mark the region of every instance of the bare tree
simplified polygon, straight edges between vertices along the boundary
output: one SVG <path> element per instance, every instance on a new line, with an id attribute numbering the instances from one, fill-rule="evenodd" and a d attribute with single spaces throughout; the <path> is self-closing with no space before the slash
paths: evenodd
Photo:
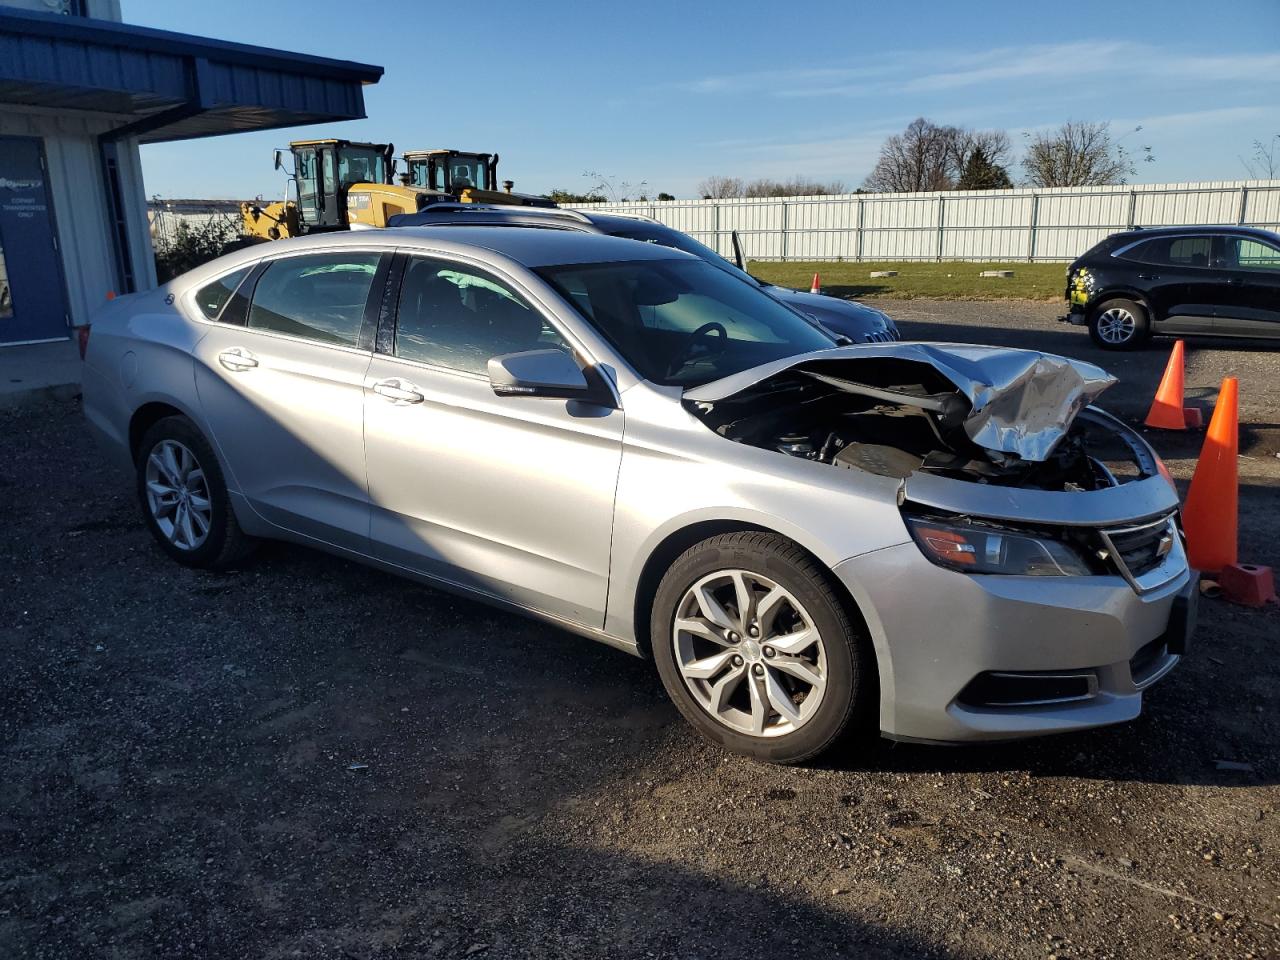
<path id="1" fill-rule="evenodd" d="M 698 186 L 698 193 L 705 199 L 719 199 L 741 197 L 744 192 L 744 184 L 741 178 L 717 175 L 706 178 Z"/>
<path id="2" fill-rule="evenodd" d="M 1280 134 L 1275 134 L 1269 141 L 1257 140 L 1253 141 L 1253 152 L 1249 159 L 1240 157 L 1242 163 L 1252 179 L 1274 179 L 1280 170 Z"/>
<path id="3" fill-rule="evenodd" d="M 881 192 L 907 192 L 948 190 L 953 189 L 975 152 L 981 150 L 988 163 L 1007 168 L 1011 161 L 1012 148 L 1008 134 L 1001 130 L 976 131 L 951 125 L 940 125 L 922 117 L 915 120 L 901 133 L 889 137 L 882 146 L 876 165 L 864 184 L 865 188 Z"/>
<path id="4" fill-rule="evenodd" d="M 843 181 L 836 180 L 825 182 L 816 181 L 800 175 L 795 175 L 785 182 L 766 178 L 755 179 L 745 185 L 743 196 L 757 198 L 837 195 L 849 192 Z"/>
<path id="5" fill-rule="evenodd" d="M 611 202 L 626 202 L 634 199 L 642 201 L 647 201 L 648 184 L 646 180 L 635 183 L 624 181 L 619 182 L 615 177 L 607 176 L 595 171 L 585 171 L 582 176 L 592 182 L 592 186 L 587 193 L 606 197 Z M 638 196 L 632 197 L 632 192 Z"/>
<path id="6" fill-rule="evenodd" d="M 1069 121 L 1056 130 L 1028 136 L 1028 148 L 1022 164 L 1030 185 L 1044 187 L 1087 186 L 1125 183 L 1136 171 L 1132 156 L 1118 140 L 1113 140 L 1109 122 L 1085 122 Z M 1141 147 L 1143 161 L 1150 162 L 1154 159 L 1150 147 Z M 1129 133 L 1140 132 L 1140 126 Z"/>
<path id="7" fill-rule="evenodd" d="M 911 122 L 902 133 L 890 136 L 883 144 L 876 165 L 863 184 L 867 189 L 879 192 L 912 192 L 950 189 L 952 182 L 952 175 L 955 165 L 956 128 L 940 126 L 922 117 Z"/>

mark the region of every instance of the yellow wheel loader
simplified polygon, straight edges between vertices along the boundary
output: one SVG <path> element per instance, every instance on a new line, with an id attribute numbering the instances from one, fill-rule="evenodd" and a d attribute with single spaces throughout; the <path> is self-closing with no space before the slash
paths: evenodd
<path id="1" fill-rule="evenodd" d="M 242 232 L 246 243 L 292 237 L 317 232 L 387 226 L 388 217 L 402 213 L 413 213 L 432 202 L 456 199 L 443 191 L 394 182 L 393 145 L 355 142 L 338 139 L 293 141 L 287 150 L 276 150 L 275 169 L 287 169 L 286 156 L 292 154 L 290 181 L 296 184 L 295 198 L 265 204 L 260 201 L 242 203 Z"/>
<path id="2" fill-rule="evenodd" d="M 502 190 L 498 185 L 497 174 L 498 154 L 473 153 L 449 149 L 420 151 L 406 151 L 403 157 L 406 167 L 400 178 L 404 185 L 451 195 L 462 202 L 547 207 L 557 206 L 554 202 L 545 198 L 513 192 L 513 181 L 502 181 Z"/>

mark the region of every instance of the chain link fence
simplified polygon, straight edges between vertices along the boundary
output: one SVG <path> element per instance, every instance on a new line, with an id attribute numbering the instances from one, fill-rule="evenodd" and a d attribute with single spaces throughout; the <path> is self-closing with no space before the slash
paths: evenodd
<path id="1" fill-rule="evenodd" d="M 167 200 L 157 198 L 150 201 L 147 206 L 149 227 L 153 248 L 157 254 L 163 255 L 172 249 L 185 232 L 208 237 L 210 241 L 228 243 L 238 238 L 241 232 L 240 201 L 183 199 Z"/>

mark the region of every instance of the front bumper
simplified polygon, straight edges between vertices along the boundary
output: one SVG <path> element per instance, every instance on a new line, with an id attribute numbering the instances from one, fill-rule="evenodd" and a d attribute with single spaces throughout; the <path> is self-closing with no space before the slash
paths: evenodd
<path id="1" fill-rule="evenodd" d="M 1085 305 L 1073 303 L 1069 305 L 1069 312 L 1065 315 L 1058 318 L 1059 322 L 1082 326 L 1087 324 L 1087 314 Z"/>
<path id="2" fill-rule="evenodd" d="M 1132 720 L 1140 713 L 1143 692 L 1170 671 L 1186 650 L 1185 637 L 1194 618 L 1194 581 L 1180 544 L 1164 559 L 1160 586 L 1139 594 L 1121 576 L 1057 577 L 972 576 L 941 568 L 927 561 L 913 542 L 847 560 L 835 570 L 857 600 L 868 623 L 879 662 L 882 733 L 895 739 L 946 742 L 1003 740 L 1084 729 Z M 1005 698 L 998 704 L 975 702 L 974 690 L 1031 689 L 1050 677 L 1055 695 Z"/>

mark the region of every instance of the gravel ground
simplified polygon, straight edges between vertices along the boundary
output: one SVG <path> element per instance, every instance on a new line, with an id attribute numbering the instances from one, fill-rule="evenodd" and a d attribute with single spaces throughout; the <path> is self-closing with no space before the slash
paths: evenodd
<path id="1" fill-rule="evenodd" d="M 941 748 L 884 744 L 813 769 L 779 769 L 724 755 L 682 725 L 647 664 L 555 630 L 299 548 L 268 545 L 236 573 L 188 572 L 163 558 L 140 525 L 128 485 L 102 465 L 73 402 L 0 414 L 0 742 L 0 957 L 681 957 L 1280 957 L 1280 697 L 1276 661 L 1280 615 L 1206 602 L 1194 655 L 1149 695 L 1144 717 L 1124 727 L 1012 746 Z M 1196 346 L 1189 351 L 1189 396 L 1207 402 L 1224 372 L 1242 377 L 1242 555 L 1276 564 L 1280 524 L 1276 355 L 1245 347 Z M 1096 359 L 1084 333 L 1058 326 L 1045 305 L 912 303 L 885 305 L 912 337 L 1025 344 Z M 1168 351 L 1102 360 L 1127 379 L 1110 399 L 1121 413 L 1144 406 Z M 1156 438 L 1181 480 L 1189 476 L 1197 438 Z M 1250 770 L 1218 770 L 1218 759 L 1250 764 Z"/>

